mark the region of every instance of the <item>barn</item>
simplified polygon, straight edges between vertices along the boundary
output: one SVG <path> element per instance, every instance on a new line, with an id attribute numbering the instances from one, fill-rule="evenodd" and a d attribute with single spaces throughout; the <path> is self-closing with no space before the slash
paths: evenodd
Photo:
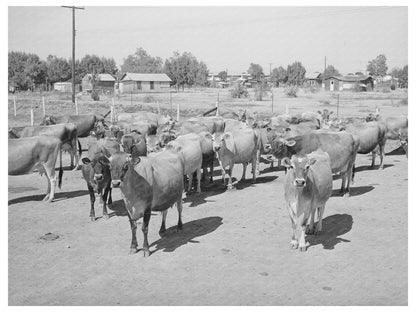
<path id="1" fill-rule="evenodd" d="M 100 74 L 98 74 L 97 80 L 98 80 L 96 89 L 99 91 L 106 92 L 114 92 L 114 89 L 116 80 L 112 75 L 104 73 Z M 92 90 L 92 76 L 91 74 L 87 74 L 83 77 L 82 82 L 82 90 L 85 92 L 91 92 Z"/>
<path id="2" fill-rule="evenodd" d="M 345 90 L 364 91 L 372 91 L 374 87 L 374 82 L 372 77 L 368 75 L 348 75 L 346 76 L 331 76 L 324 80 L 325 90 L 330 91 L 341 91 Z"/>
<path id="3" fill-rule="evenodd" d="M 305 81 L 305 83 L 307 86 L 311 86 L 320 87 L 322 83 L 321 73 L 317 72 L 312 73 L 308 72 L 306 72 L 304 77 Z"/>
<path id="4" fill-rule="evenodd" d="M 119 93 L 129 93 L 152 92 L 169 92 L 170 88 L 171 79 L 167 75 L 163 73 L 126 73 L 122 75 L 119 84 Z"/>
<path id="5" fill-rule="evenodd" d="M 55 91 L 66 92 L 72 92 L 72 82 L 70 81 L 66 81 L 68 82 L 56 82 L 53 84 L 53 88 Z"/>

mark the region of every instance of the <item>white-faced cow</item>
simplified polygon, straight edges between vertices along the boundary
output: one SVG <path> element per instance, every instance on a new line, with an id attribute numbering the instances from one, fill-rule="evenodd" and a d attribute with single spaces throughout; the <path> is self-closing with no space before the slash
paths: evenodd
<path id="1" fill-rule="evenodd" d="M 61 188 L 63 171 L 62 168 L 62 163 L 61 142 L 58 138 L 51 136 L 34 136 L 32 137 L 8 140 L 8 175 L 21 175 L 29 173 L 38 168 L 40 174 L 45 173 L 48 183 L 47 193 L 43 200 L 48 202 L 52 202 L 54 198 L 56 183 L 55 166 L 59 152 L 60 158 L 60 165 L 58 179 L 58 186 Z"/>
<path id="2" fill-rule="evenodd" d="M 298 136 L 288 139 L 281 138 L 277 139 L 272 142 L 272 148 L 274 156 L 278 158 L 290 157 L 295 154 L 308 154 L 320 148 L 321 149 L 330 155 L 332 172 L 341 174 L 342 180 L 340 193 L 347 197 L 350 195 L 350 184 L 352 180 L 352 173 L 355 162 L 357 151 L 359 146 L 359 142 L 358 138 L 346 132 L 332 132 L 321 130 L 316 130 L 304 135 Z M 345 182 L 347 183 L 346 188 L 345 187 Z"/>
<path id="3" fill-rule="evenodd" d="M 287 207 L 292 225 L 292 238 L 290 244 L 295 249 L 299 247 L 300 251 L 306 251 L 306 245 L 305 234 L 318 234 L 322 229 L 322 219 L 324 212 L 326 203 L 330 197 L 332 192 L 332 174 L 329 154 L 320 149 L 307 155 L 300 154 L 292 155 L 291 159 L 287 158 L 283 158 L 283 163 L 288 169 L 284 183 L 284 193 Z M 318 222 L 315 229 L 315 214 L 316 210 L 318 215 Z"/>
<path id="4" fill-rule="evenodd" d="M 133 158 L 125 153 L 116 153 L 110 158 L 111 166 L 112 186 L 120 188 L 123 195 L 130 222 L 132 234 L 130 253 L 136 253 L 138 245 L 136 236 L 137 224 L 137 220 L 143 217 L 142 231 L 144 236 L 143 249 L 145 257 L 150 255 L 148 240 L 147 236 L 148 232 L 148 227 L 151 215 L 151 211 L 160 211 L 164 214 L 160 231 L 162 235 L 166 230 L 165 222 L 167 209 L 176 203 L 179 215 L 177 228 L 182 230 L 182 222 L 181 218 L 182 204 L 183 182 L 184 166 L 180 155 L 171 151 L 163 151 L 159 153 L 154 153 L 153 157 L 143 157 Z"/>

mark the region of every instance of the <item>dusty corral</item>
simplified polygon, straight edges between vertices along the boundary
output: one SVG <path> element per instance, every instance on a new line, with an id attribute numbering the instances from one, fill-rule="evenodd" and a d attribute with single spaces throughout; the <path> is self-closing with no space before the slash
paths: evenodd
<path id="1" fill-rule="evenodd" d="M 267 164 L 261 164 L 262 173 L 255 184 L 237 182 L 235 191 L 227 191 L 221 183 L 218 169 L 213 185 L 203 184 L 201 195 L 184 196 L 183 232 L 176 232 L 177 209 L 169 209 L 167 221 L 167 235 L 161 238 L 158 233 L 162 216 L 153 213 L 150 221 L 149 234 L 151 256 L 145 259 L 141 253 L 129 255 L 131 231 L 119 190 L 113 192 L 112 218 L 91 222 L 89 216 L 89 196 L 80 171 L 65 171 L 62 190 L 56 194 L 56 201 L 48 205 L 41 201 L 46 190 L 46 179 L 36 173 L 8 178 L 9 256 L 9 305 L 406 305 L 408 301 L 407 225 L 408 215 L 408 161 L 397 142 L 389 141 L 386 147 L 385 170 L 370 169 L 371 157 L 367 155 L 357 155 L 357 172 L 350 199 L 337 196 L 341 181 L 336 176 L 333 185 L 333 194 L 326 206 L 322 234 L 308 237 L 309 246 L 305 253 L 290 249 L 291 227 L 283 195 L 284 171 L 270 171 Z M 342 94 L 341 97 L 349 97 L 339 109 L 343 116 L 364 116 L 378 105 L 384 115 L 407 115 L 407 106 L 397 104 L 404 95 L 398 92 L 391 94 Z M 296 99 L 282 98 L 282 103 L 289 101 L 294 111 L 313 111 L 324 108 L 336 110 L 336 99 L 327 93 L 305 95 Z M 234 106 L 230 100 L 230 109 L 249 108 L 260 111 L 269 109 L 270 102 L 263 103 L 246 101 Z M 13 102 L 9 100 L 9 125 L 24 125 L 29 119 L 13 117 Z M 212 104 L 193 102 L 201 112 L 215 106 L 216 92 L 211 91 Z M 107 112 L 111 100 L 105 105 L 87 103 L 84 108 Z M 241 176 L 241 165 L 236 165 L 233 175 L 238 181 Z M 48 113 L 60 113 L 59 107 L 48 107 Z M 139 224 L 138 237 L 140 247 L 143 238 Z M 318 102 L 330 99 L 329 105 Z M 63 163 L 69 165 L 67 154 Z M 364 96 L 381 97 L 375 100 Z M 187 100 L 184 105 L 189 105 L 193 100 Z M 284 108 L 280 105 L 278 111 L 283 112 Z M 185 93 L 173 95 L 185 97 Z"/>

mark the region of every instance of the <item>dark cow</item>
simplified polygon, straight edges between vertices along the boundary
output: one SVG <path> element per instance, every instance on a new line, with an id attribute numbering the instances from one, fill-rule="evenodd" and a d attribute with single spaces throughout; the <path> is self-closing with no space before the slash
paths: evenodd
<path id="1" fill-rule="evenodd" d="M 99 116 L 91 114 L 84 114 L 80 115 L 76 115 L 54 116 L 45 116 L 40 125 L 51 125 L 67 123 L 72 123 L 76 125 L 79 138 L 88 137 L 90 133 L 97 125 L 97 124 L 101 123 L 105 124 L 104 121 L 105 116 Z"/>
<path id="2" fill-rule="evenodd" d="M 121 140 L 122 142 L 123 151 L 127 153 L 132 155 L 133 157 L 146 156 L 147 156 L 147 148 L 146 137 L 142 134 L 136 132 L 132 132 L 124 135 Z"/>
<path id="3" fill-rule="evenodd" d="M 60 165 L 58 179 L 58 185 L 61 189 L 63 171 L 62 168 L 62 163 L 61 140 L 52 136 L 34 136 L 32 137 L 8 140 L 8 175 L 21 175 L 29 173 L 38 168 L 40 174 L 45 173 L 48 183 L 47 193 L 43 200 L 49 202 L 53 202 L 54 198 L 56 184 L 55 167 L 59 152 L 60 158 Z"/>
<path id="4" fill-rule="evenodd" d="M 350 193 L 350 185 L 352 178 L 353 167 L 355 163 L 356 156 L 359 145 L 359 141 L 358 138 L 346 132 L 332 132 L 320 130 L 316 130 L 307 134 L 287 139 L 281 138 L 275 140 L 271 143 L 274 156 L 278 158 L 290 157 L 295 154 L 308 154 L 320 148 L 321 149 L 329 154 L 331 161 L 332 173 L 340 173 L 342 177 L 341 194 L 348 197 Z M 347 183 L 345 192 L 345 182 Z"/>
<path id="5" fill-rule="evenodd" d="M 181 217 L 182 207 L 182 197 L 184 186 L 183 176 L 184 174 L 184 166 L 181 156 L 177 153 L 169 151 L 163 151 L 159 153 L 155 153 L 150 157 L 140 157 L 134 158 L 125 153 L 116 153 L 110 158 L 111 166 L 112 186 L 115 188 L 120 188 L 124 196 L 124 199 L 130 222 L 132 234 L 130 253 L 136 253 L 138 245 L 136 236 L 137 224 L 137 220 L 143 217 L 142 231 L 144 236 L 143 249 L 145 257 L 150 255 L 148 240 L 147 236 L 148 232 L 148 227 L 151 215 L 151 211 L 160 211 L 164 214 L 160 231 L 160 235 L 166 231 L 165 218 L 166 220 L 167 209 L 176 203 L 179 217 L 177 226 L 178 230 L 182 229 L 182 221 Z"/>
<path id="6" fill-rule="evenodd" d="M 71 168 L 77 169 L 80 156 L 81 158 L 82 148 L 80 142 L 78 141 L 77 130 L 77 126 L 71 123 L 67 124 L 60 124 L 48 126 L 28 126 L 23 129 L 21 133 L 21 138 L 36 136 L 41 135 L 47 135 L 56 137 L 61 140 L 62 146 L 62 150 L 70 152 L 71 164 Z M 77 142 L 78 144 L 78 154 L 77 151 Z M 74 156 L 75 158 L 75 166 L 74 163 Z"/>

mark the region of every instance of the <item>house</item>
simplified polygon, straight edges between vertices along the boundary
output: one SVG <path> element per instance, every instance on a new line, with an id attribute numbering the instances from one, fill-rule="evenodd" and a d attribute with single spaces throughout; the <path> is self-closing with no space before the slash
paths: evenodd
<path id="1" fill-rule="evenodd" d="M 312 73 L 308 72 L 306 72 L 304 77 L 305 83 L 308 86 L 313 86 L 320 87 L 322 83 L 321 73 L 317 72 Z"/>
<path id="2" fill-rule="evenodd" d="M 114 90 L 116 79 L 111 75 L 106 73 L 102 73 L 97 75 L 97 82 L 96 89 L 99 91 L 106 92 L 104 91 L 114 92 Z M 82 79 L 82 88 L 83 92 L 91 92 L 93 88 L 92 83 L 92 74 L 86 74 Z"/>
<path id="3" fill-rule="evenodd" d="M 325 90 L 330 91 L 341 91 L 345 90 L 366 91 L 372 91 L 374 87 L 374 82 L 372 77 L 368 75 L 348 75 L 346 76 L 331 76 L 325 79 L 323 83 L 325 87 Z"/>
<path id="4" fill-rule="evenodd" d="M 53 90 L 55 90 L 61 92 L 72 92 L 72 82 L 70 81 L 66 81 L 68 82 L 55 82 L 53 85 Z"/>
<path id="5" fill-rule="evenodd" d="M 152 92 L 170 92 L 170 85 L 172 81 L 166 74 L 162 73 L 124 73 L 121 78 L 118 87 L 120 93 L 129 93 Z"/>

